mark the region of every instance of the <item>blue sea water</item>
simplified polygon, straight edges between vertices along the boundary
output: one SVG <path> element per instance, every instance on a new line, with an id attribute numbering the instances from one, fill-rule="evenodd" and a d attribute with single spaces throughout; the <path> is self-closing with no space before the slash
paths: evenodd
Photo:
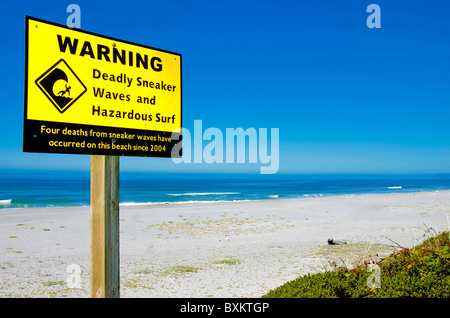
<path id="1" fill-rule="evenodd" d="M 260 175 L 239 175 L 219 174 L 215 175 L 189 174 L 174 174 L 127 172 L 120 172 L 120 202 L 121 206 L 134 205 L 148 205 L 164 203 L 171 204 L 186 204 L 204 202 L 258 200 L 272 200 L 288 198 L 301 198 L 355 194 L 431 191 L 450 190 L 450 175 L 360 175 L 350 174 Z M 90 205 L 90 171 L 75 172 L 45 171 L 0 171 L 0 209 L 29 207 L 86 206 Z"/>

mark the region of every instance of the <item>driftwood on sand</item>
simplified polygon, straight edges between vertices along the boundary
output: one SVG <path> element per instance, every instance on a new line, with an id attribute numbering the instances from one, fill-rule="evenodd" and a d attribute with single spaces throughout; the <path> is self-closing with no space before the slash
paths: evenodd
<path id="1" fill-rule="evenodd" d="M 329 241 L 327 241 L 329 245 L 340 245 L 347 244 L 346 242 L 336 241 L 331 238 L 329 239 L 327 240 Z"/>

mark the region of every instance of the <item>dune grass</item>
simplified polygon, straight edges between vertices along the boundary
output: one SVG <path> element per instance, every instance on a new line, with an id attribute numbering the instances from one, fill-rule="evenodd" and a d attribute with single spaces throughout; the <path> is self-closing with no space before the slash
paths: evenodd
<path id="1" fill-rule="evenodd" d="M 333 270 L 315 274 L 310 274 L 300 277 L 281 286 L 267 293 L 263 298 L 407 298 L 411 297 L 418 298 L 450 298 L 450 253 L 449 232 L 443 232 L 427 239 L 421 244 L 410 249 L 404 247 L 373 264 L 366 262 L 354 268 L 340 267 Z"/>

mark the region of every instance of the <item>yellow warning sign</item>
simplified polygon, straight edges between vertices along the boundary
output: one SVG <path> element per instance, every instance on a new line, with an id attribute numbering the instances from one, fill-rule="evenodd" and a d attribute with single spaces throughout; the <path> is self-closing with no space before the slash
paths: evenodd
<path id="1" fill-rule="evenodd" d="M 158 140 L 157 136 L 166 138 L 172 133 L 181 134 L 182 120 L 181 54 L 174 53 L 67 27 L 30 17 L 26 17 L 26 71 L 24 151 L 39 151 L 39 149 L 28 147 L 30 143 L 41 144 L 41 152 L 54 152 L 45 150 L 44 144 L 57 141 L 49 139 L 46 129 L 53 128 L 80 130 L 88 134 L 79 134 L 88 137 L 77 142 L 88 141 L 89 137 L 96 138 L 100 134 L 89 133 L 94 127 L 97 132 L 153 136 L 154 138 L 147 137 L 146 141 L 153 139 Z M 152 153 L 125 153 L 127 149 L 122 147 L 125 152 L 120 154 L 152 156 Z M 75 149 L 74 153 L 84 153 L 81 149 Z M 100 153 L 91 149 L 85 153 Z M 167 145 L 166 156 L 172 145 Z M 31 125 L 35 129 L 30 132 Z M 106 137 L 102 142 L 108 142 Z M 113 141 L 109 148 L 114 146 Z M 30 136 L 31 140 L 26 140 Z"/>

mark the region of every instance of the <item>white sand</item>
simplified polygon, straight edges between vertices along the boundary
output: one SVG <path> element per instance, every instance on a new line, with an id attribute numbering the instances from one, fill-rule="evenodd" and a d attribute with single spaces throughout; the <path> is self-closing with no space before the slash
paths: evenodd
<path id="1" fill-rule="evenodd" d="M 447 214 L 450 218 L 450 191 L 402 194 L 345 196 L 284 200 L 277 200 L 202 204 L 164 205 L 121 207 L 120 216 L 121 297 L 259 297 L 275 287 L 304 274 L 323 270 L 327 255 L 319 251 L 323 247 L 330 248 L 326 243 L 328 238 L 345 241 L 356 246 L 369 246 L 373 244 L 393 245 L 392 241 L 408 247 L 418 244 L 426 232 L 425 224 L 438 232 L 449 229 Z M 90 236 L 89 207 L 67 208 L 0 209 L 0 297 L 90 297 Z M 81 267 L 81 288 L 69 288 L 65 281 L 71 274 L 65 271 L 71 263 Z M 337 249 L 351 246 L 332 246 Z"/>

